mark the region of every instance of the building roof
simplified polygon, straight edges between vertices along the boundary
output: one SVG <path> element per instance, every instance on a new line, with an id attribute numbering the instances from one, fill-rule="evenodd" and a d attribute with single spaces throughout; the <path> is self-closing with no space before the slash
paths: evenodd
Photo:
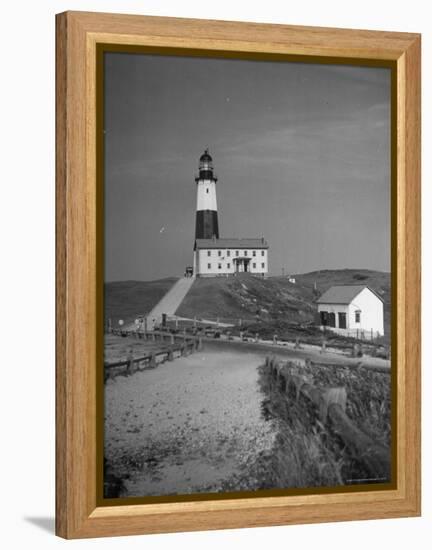
<path id="1" fill-rule="evenodd" d="M 350 304 L 353 300 L 362 290 L 367 289 L 371 291 L 378 298 L 383 301 L 381 297 L 372 289 L 366 285 L 339 285 L 330 287 L 327 291 L 323 293 L 317 301 L 317 303 L 326 304 Z"/>
<path id="2" fill-rule="evenodd" d="M 268 243 L 266 242 L 264 238 L 248 238 L 244 239 L 228 238 L 223 238 L 221 239 L 197 239 L 195 245 L 197 249 L 262 249 L 268 249 L 269 247 Z"/>

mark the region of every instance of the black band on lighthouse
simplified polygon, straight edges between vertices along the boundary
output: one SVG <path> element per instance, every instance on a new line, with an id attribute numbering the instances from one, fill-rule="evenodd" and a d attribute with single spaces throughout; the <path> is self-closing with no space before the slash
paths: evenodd
<path id="1" fill-rule="evenodd" d="M 211 239 L 214 237 L 219 240 L 218 218 L 217 211 L 205 210 L 197 211 L 196 216 L 196 224 L 195 239 Z"/>

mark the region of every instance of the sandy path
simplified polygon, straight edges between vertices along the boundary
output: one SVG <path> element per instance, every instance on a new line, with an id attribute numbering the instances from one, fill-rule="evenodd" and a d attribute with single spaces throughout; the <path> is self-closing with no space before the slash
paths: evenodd
<path id="1" fill-rule="evenodd" d="M 220 491 L 229 483 L 253 471 L 251 464 L 260 453 L 271 450 L 276 430 L 274 421 L 265 421 L 261 414 L 262 395 L 259 390 L 257 368 L 262 362 L 263 354 L 244 350 L 221 349 L 208 345 L 205 351 L 164 364 L 155 369 L 108 381 L 105 392 L 105 453 L 115 474 L 124 479 L 127 496 L 178 494 L 203 491 Z M 255 485 L 252 478 L 249 485 Z"/>

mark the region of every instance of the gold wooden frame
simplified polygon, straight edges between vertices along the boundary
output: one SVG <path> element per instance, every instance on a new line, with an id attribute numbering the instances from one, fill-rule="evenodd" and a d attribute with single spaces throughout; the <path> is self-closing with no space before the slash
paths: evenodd
<path id="1" fill-rule="evenodd" d="M 56 196 L 57 350 L 56 355 L 56 531 L 59 536 L 72 538 L 243 527 L 410 516 L 420 515 L 420 36 L 416 34 L 319 28 L 77 12 L 57 14 L 57 70 L 56 91 L 57 105 Z M 392 241 L 397 281 L 393 318 L 397 336 L 396 360 L 397 402 L 397 456 L 396 481 L 393 489 L 247 498 L 228 498 L 179 502 L 99 506 L 97 500 L 96 404 L 97 326 L 97 298 L 101 291 L 97 284 L 98 247 L 96 238 L 98 225 L 96 173 L 97 159 L 96 134 L 96 60 L 98 45 L 106 43 L 134 47 L 191 49 L 210 52 L 222 51 L 229 56 L 286 56 L 355 64 L 362 60 L 394 67 L 395 77 L 393 100 L 397 121 L 392 162 L 396 175 L 396 195 Z"/>

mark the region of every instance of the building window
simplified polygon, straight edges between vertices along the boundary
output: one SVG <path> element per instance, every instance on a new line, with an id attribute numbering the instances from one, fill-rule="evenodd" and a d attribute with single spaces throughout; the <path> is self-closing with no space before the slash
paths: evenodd
<path id="1" fill-rule="evenodd" d="M 230 257 L 230 250 L 227 250 L 227 257 Z"/>
<path id="2" fill-rule="evenodd" d="M 222 269 L 222 264 L 220 263 L 218 263 L 218 269 Z"/>
<path id="3" fill-rule="evenodd" d="M 328 319 L 327 323 L 329 327 L 334 327 L 336 326 L 335 321 L 336 321 L 335 317 L 335 313 L 331 312 L 328 315 Z"/>
<path id="4" fill-rule="evenodd" d="M 247 250 L 245 250 L 244 253 L 245 256 L 248 256 Z"/>
<path id="5" fill-rule="evenodd" d="M 211 269 L 211 263 L 208 263 L 207 266 L 208 269 Z"/>
<path id="6" fill-rule="evenodd" d="M 211 252 L 209 249 L 207 252 L 207 256 L 210 257 L 211 256 Z"/>
<path id="7" fill-rule="evenodd" d="M 356 323 L 360 323 L 361 321 L 361 312 L 360 310 L 356 310 L 355 313 L 355 321 Z"/>
<path id="8" fill-rule="evenodd" d="M 206 193 L 208 194 L 209 193 L 209 189 L 207 187 L 206 189 Z"/>
<path id="9" fill-rule="evenodd" d="M 263 249 L 261 252 L 261 256 L 264 256 L 265 255 L 265 251 Z"/>
<path id="10" fill-rule="evenodd" d="M 344 329 L 346 329 L 346 313 L 338 312 L 338 324 L 339 328 Z"/>
<path id="11" fill-rule="evenodd" d="M 227 263 L 227 269 L 230 269 L 230 263 Z"/>
<path id="12" fill-rule="evenodd" d="M 265 266 L 265 263 L 261 263 L 261 266 L 264 270 Z"/>
<path id="13" fill-rule="evenodd" d="M 236 250 L 236 256 L 239 256 L 239 252 L 240 251 Z"/>
<path id="14" fill-rule="evenodd" d="M 253 254 L 254 258 L 256 255 L 256 251 L 254 250 L 252 254 Z"/>
<path id="15" fill-rule="evenodd" d="M 256 266 L 256 263 L 253 263 L 253 267 L 255 270 Z"/>
<path id="16" fill-rule="evenodd" d="M 221 252 L 219 249 L 218 254 L 219 258 L 221 256 Z"/>

